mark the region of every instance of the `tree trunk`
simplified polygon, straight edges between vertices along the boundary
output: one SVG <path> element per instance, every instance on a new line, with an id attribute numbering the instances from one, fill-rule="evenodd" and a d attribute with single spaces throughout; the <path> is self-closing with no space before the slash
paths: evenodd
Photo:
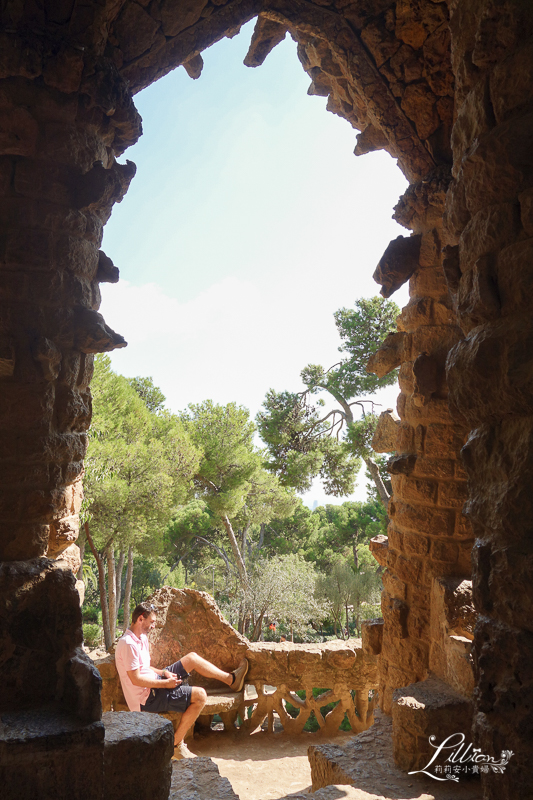
<path id="1" fill-rule="evenodd" d="M 359 568 L 358 549 L 357 551 L 358 539 L 359 531 L 357 530 L 352 540 L 352 549 L 353 551 L 354 565 L 355 570 L 356 572 Z"/>
<path id="2" fill-rule="evenodd" d="M 104 634 L 104 639 L 106 650 L 109 650 L 112 644 L 111 631 L 109 623 L 109 612 L 107 600 L 105 574 L 103 559 L 96 549 L 90 535 L 88 522 L 84 522 L 84 527 L 88 543 L 95 558 L 98 570 L 99 588 L 100 600 L 102 615 L 102 619 Z"/>
<path id="3" fill-rule="evenodd" d="M 221 518 L 228 536 L 240 579 L 242 588 L 247 591 L 249 585 L 248 578 L 245 564 L 238 546 L 237 540 L 230 521 L 227 515 L 225 515 Z"/>
<path id="4" fill-rule="evenodd" d="M 387 508 L 390 497 L 380 475 L 378 465 L 370 458 L 365 458 L 365 463 L 370 473 L 377 490 L 380 499 L 386 510 Z"/>
<path id="5" fill-rule="evenodd" d="M 128 629 L 130 618 L 130 605 L 133 571 L 133 547 L 131 544 L 128 551 L 128 558 L 125 589 L 124 598 L 123 631 L 124 632 Z"/>
<path id="6" fill-rule="evenodd" d="M 122 578 L 124 566 L 126 551 L 123 549 L 121 549 L 117 568 L 116 573 L 116 600 L 117 616 L 119 611 L 122 600 Z"/>
<path id="7" fill-rule="evenodd" d="M 83 566 L 84 554 L 86 542 L 86 538 L 83 534 L 78 537 L 78 542 L 77 542 L 80 552 L 80 568 L 77 574 L 77 580 L 83 580 Z"/>
<path id="8" fill-rule="evenodd" d="M 247 537 L 248 527 L 247 525 L 243 527 L 241 533 L 241 552 L 244 565 L 245 564 L 246 558 L 246 551 Z"/>
<path id="9" fill-rule="evenodd" d="M 255 623 L 251 638 L 252 641 L 258 641 L 261 634 L 262 628 L 262 622 L 265 613 L 261 612 L 258 617 Z"/>
<path id="10" fill-rule="evenodd" d="M 116 637 L 116 619 L 117 615 L 116 592 L 116 575 L 115 566 L 114 547 L 110 544 L 106 549 L 106 555 L 108 571 L 108 593 L 109 615 L 109 622 L 112 641 L 114 641 Z"/>

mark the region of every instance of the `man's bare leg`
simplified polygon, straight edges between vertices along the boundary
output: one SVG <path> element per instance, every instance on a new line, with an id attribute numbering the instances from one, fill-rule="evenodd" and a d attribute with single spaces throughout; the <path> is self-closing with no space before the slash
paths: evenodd
<path id="1" fill-rule="evenodd" d="M 200 656 L 196 652 L 192 652 L 181 658 L 181 662 L 185 670 L 189 673 L 195 670 L 202 676 L 215 679 L 229 686 L 233 684 L 233 674 L 220 669 L 210 662 Z"/>
<path id="2" fill-rule="evenodd" d="M 189 729 L 194 723 L 200 714 L 207 701 L 207 695 L 205 689 L 198 687 L 191 687 L 191 703 L 182 716 L 178 727 L 174 736 L 174 745 L 175 747 L 183 741 L 186 734 Z"/>

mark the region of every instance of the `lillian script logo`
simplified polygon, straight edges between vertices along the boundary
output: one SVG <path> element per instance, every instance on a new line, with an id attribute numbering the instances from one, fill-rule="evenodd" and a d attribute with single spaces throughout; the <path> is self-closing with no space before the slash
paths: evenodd
<path id="1" fill-rule="evenodd" d="M 435 752 L 423 769 L 407 773 L 412 775 L 421 773 L 439 781 L 451 780 L 458 782 L 461 775 L 465 776 L 491 772 L 501 774 L 503 773 L 514 751 L 506 750 L 502 751 L 500 761 L 489 755 L 482 754 L 480 748 L 473 748 L 471 743 L 465 744 L 465 735 L 461 733 L 453 733 L 439 745 L 436 744 L 436 738 L 433 734 L 429 738 L 429 743 L 435 748 Z M 444 763 L 437 763 L 439 760 Z"/>

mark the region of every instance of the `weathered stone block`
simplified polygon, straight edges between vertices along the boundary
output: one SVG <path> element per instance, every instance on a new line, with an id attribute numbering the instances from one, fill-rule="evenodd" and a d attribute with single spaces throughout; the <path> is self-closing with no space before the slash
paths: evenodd
<path id="1" fill-rule="evenodd" d="M 140 800 L 168 800 L 171 780 L 171 760 L 174 740 L 172 724 L 158 715 L 139 712 L 106 712 L 102 718 L 105 729 L 104 758 L 104 800 L 113 800 L 120 797 L 134 797 Z"/>
<path id="2" fill-rule="evenodd" d="M 454 152 L 458 160 L 474 141 L 492 128 L 492 117 L 493 113 L 489 95 L 489 85 L 488 76 L 481 76 L 472 89 L 465 97 L 459 108 L 456 120 L 452 130 L 451 143 Z"/>
<path id="3" fill-rule="evenodd" d="M 451 535 L 453 532 L 453 528 L 455 520 L 453 513 L 445 509 L 439 509 L 435 507 L 409 504 L 403 502 L 395 501 L 391 510 L 391 516 L 394 520 L 394 524 L 402 530 L 409 531 L 420 532 L 424 534 L 441 535 Z"/>
<path id="4" fill-rule="evenodd" d="M 463 443 L 461 434 L 455 426 L 451 426 L 435 423 L 428 425 L 424 445 L 425 455 L 429 458 L 445 459 L 456 458 Z"/>
<path id="5" fill-rule="evenodd" d="M 403 582 L 410 584 L 417 584 L 421 579 L 423 563 L 420 559 L 414 557 L 408 558 L 401 555 L 396 555 L 389 552 L 388 565 L 397 575 Z"/>
<path id="6" fill-rule="evenodd" d="M 402 476 L 399 486 L 395 495 L 401 500 L 412 501 L 428 505 L 434 505 L 436 500 L 437 490 L 438 485 L 435 481 L 424 479 L 415 478 L 410 476 Z"/>
<path id="7" fill-rule="evenodd" d="M 457 561 L 459 552 L 458 545 L 452 542 L 439 539 L 433 541 L 431 545 L 431 556 L 433 560 L 443 562 L 450 564 L 455 564 Z"/>
<path id="8" fill-rule="evenodd" d="M 417 132 L 421 139 L 426 139 L 439 128 L 440 121 L 436 105 L 437 98 L 433 93 L 428 86 L 422 83 L 415 83 L 407 86 L 402 97 L 401 106 L 402 109 L 410 119 L 414 121 Z"/>
<path id="9" fill-rule="evenodd" d="M 2 652 L 7 655 L 3 665 L 3 678 L 0 690 L 0 710 L 34 707 L 53 702 L 64 702 L 71 713 L 94 715 L 91 719 L 99 719 L 101 711 L 98 697 L 100 685 L 99 675 L 82 652 L 81 612 L 73 574 L 58 562 L 50 562 L 46 558 L 25 562 L 5 562 L 0 565 L 0 616 L 6 619 L 2 633 Z M 39 681 L 34 678 L 35 662 L 39 661 Z M 94 707 L 94 694 L 98 698 L 98 708 Z M 75 666 L 73 660 L 80 659 Z"/>
<path id="10" fill-rule="evenodd" d="M 371 553 L 381 566 L 386 565 L 389 545 L 389 538 L 381 534 L 370 539 L 369 545 Z"/>
<path id="11" fill-rule="evenodd" d="M 220 775 L 219 768 L 210 758 L 202 757 L 193 759 L 185 759 L 174 763 L 173 768 L 170 792 L 168 800 L 215 800 L 239 800 L 227 778 Z"/>
<path id="12" fill-rule="evenodd" d="M 465 734 L 468 740 L 472 721 L 472 705 L 470 701 L 451 689 L 448 685 L 435 678 L 428 679 L 395 691 L 392 710 L 394 759 L 397 766 L 406 771 L 421 769 L 427 764 L 434 752 L 429 741 L 429 736 L 434 735 L 439 743 L 448 736 L 459 731 Z"/>
<path id="13" fill-rule="evenodd" d="M 517 195 L 529 186 L 529 176 L 533 159 L 531 144 L 533 136 L 533 115 L 531 111 L 512 120 L 507 121 L 492 129 L 490 133 L 475 141 L 462 162 L 462 178 L 464 182 L 466 202 L 469 212 L 473 214 L 489 205 L 510 201 L 515 202 Z"/>
<path id="14" fill-rule="evenodd" d="M 533 288 L 533 270 L 531 263 L 533 252 L 533 239 L 527 239 L 513 244 L 500 251 L 497 261 L 498 294 L 501 300 L 501 313 L 506 315 L 526 312 L 527 306 L 527 300 Z"/>
<path id="15" fill-rule="evenodd" d="M 384 622 L 386 626 L 388 636 L 396 640 L 400 640 L 407 637 L 407 625 L 408 607 L 405 602 L 389 595 L 384 591 L 382 594 L 381 605 Z"/>
<path id="16" fill-rule="evenodd" d="M 440 482 L 438 486 L 438 505 L 453 508 L 461 508 L 468 497 L 468 489 L 465 481 L 449 481 L 445 482 Z"/>
<path id="17" fill-rule="evenodd" d="M 390 570 L 386 569 L 381 576 L 385 592 L 396 599 L 405 600 L 407 596 L 407 588 L 406 584 L 399 580 L 399 578 L 391 573 Z"/>
<path id="18" fill-rule="evenodd" d="M 413 534 L 405 533 L 403 536 L 403 545 L 405 553 L 409 555 L 425 556 L 429 553 L 430 539 L 422 534 Z"/>
<path id="19" fill-rule="evenodd" d="M 371 444 L 374 451 L 380 453 L 389 453 L 394 451 L 396 445 L 397 431 L 399 423 L 399 419 L 392 409 L 388 409 L 381 413 L 378 419 L 378 423 Z"/>
<path id="20" fill-rule="evenodd" d="M 448 297 L 448 285 L 442 267 L 438 266 L 423 268 L 418 269 L 411 277 L 409 283 L 410 296 L 415 297 L 429 297 L 437 300 L 441 300 Z"/>
<path id="21" fill-rule="evenodd" d="M 490 75 L 490 94 L 495 117 L 498 123 L 502 122 L 518 109 L 527 108 L 530 103 L 533 92 L 533 46 L 531 42 L 527 42 L 513 52 L 508 53 L 507 58 L 496 64 Z"/>
<path id="22" fill-rule="evenodd" d="M 411 339 L 410 335 L 404 332 L 397 332 L 388 334 L 381 346 L 369 359 L 367 365 L 367 371 L 382 377 L 386 375 L 394 369 L 410 358 L 411 346 Z"/>
<path id="23" fill-rule="evenodd" d="M 404 538 L 405 534 L 395 529 L 392 523 L 389 523 L 387 531 L 388 546 L 384 551 L 383 561 L 385 566 L 387 561 L 388 548 L 397 552 L 403 552 L 404 548 Z M 369 544 L 371 551 L 375 557 L 372 543 L 375 540 L 371 539 Z M 373 537 L 378 540 L 381 537 Z M 378 558 L 375 559 L 379 562 Z"/>
<path id="24" fill-rule="evenodd" d="M 407 620 L 407 631 L 410 638 L 428 643 L 431 641 L 430 620 L 430 610 L 426 607 L 419 607 L 411 605 Z"/>
<path id="25" fill-rule="evenodd" d="M 416 427 L 418 424 L 427 425 L 433 422 L 445 424 L 451 424 L 452 420 L 447 399 L 431 396 L 424 405 L 416 405 L 414 395 L 410 396 L 401 395 L 398 402 L 398 411 L 404 419 Z"/>
<path id="26" fill-rule="evenodd" d="M 414 454 L 415 447 L 414 440 L 414 428 L 408 423 L 403 422 L 399 424 L 396 445 L 396 451 L 401 454 Z"/>
<path id="27" fill-rule="evenodd" d="M 420 234 L 409 237 L 400 236 L 391 241 L 384 253 L 373 276 L 374 280 L 382 286 L 381 293 L 383 297 L 389 297 L 402 285 L 406 282 L 417 268 L 421 242 Z"/>
<path id="28" fill-rule="evenodd" d="M 53 798 L 57 800 L 83 800 L 88 797 L 102 798 L 103 782 L 104 728 L 100 721 L 85 725 L 70 715 L 50 706 L 32 710 L 12 712 L 2 712 L 0 731 L 0 778 L 3 800 L 34 800 L 38 798 Z"/>

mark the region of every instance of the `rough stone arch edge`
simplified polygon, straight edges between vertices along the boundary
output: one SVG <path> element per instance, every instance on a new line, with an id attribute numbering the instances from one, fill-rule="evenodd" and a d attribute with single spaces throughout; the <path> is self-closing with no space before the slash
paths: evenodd
<path id="1" fill-rule="evenodd" d="M 162 45 L 146 52 L 124 65 L 118 72 L 125 78 L 133 67 L 143 70 L 143 61 L 147 70 L 146 80 L 131 83 L 130 89 L 134 95 L 185 62 L 193 58 L 226 36 L 232 36 L 239 32 L 241 26 L 259 15 L 283 26 L 296 35 L 324 40 L 366 108 L 370 123 L 381 130 L 388 141 L 387 149 L 411 182 L 422 179 L 437 165 L 434 159 L 401 108 L 364 44 L 346 19 L 337 12 L 311 4 L 303 0 L 238 0 L 222 7 L 207 19 L 198 22 Z M 401 142 L 410 142 L 408 152 L 402 152 Z M 158 69 L 160 61 L 165 59 L 167 54 L 166 64 Z M 364 89 L 371 86 L 371 94 Z"/>

